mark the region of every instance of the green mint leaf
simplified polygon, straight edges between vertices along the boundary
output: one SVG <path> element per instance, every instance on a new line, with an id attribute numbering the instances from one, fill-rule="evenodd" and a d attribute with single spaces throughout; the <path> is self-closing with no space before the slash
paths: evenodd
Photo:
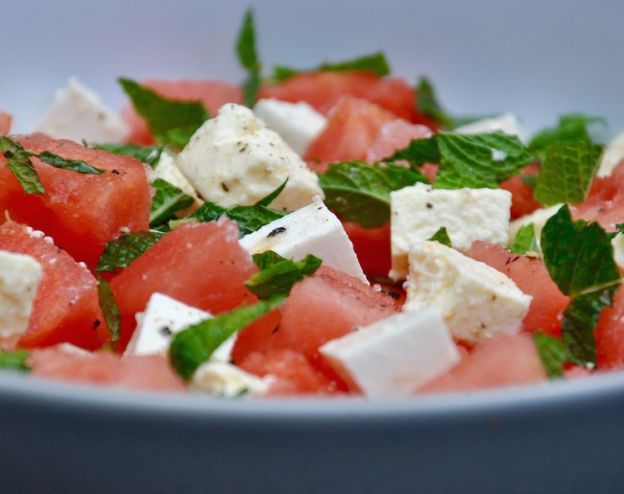
<path id="1" fill-rule="evenodd" d="M 167 145 L 180 149 L 184 147 L 192 135 L 210 116 L 201 102 L 193 102 L 173 100 L 161 96 L 151 89 L 132 80 L 120 77 L 119 82 L 126 93 L 131 100 L 136 110 L 145 120 L 155 138 L 160 144 Z"/>
<path id="2" fill-rule="evenodd" d="M 528 253 L 534 253 L 539 252 L 539 248 L 535 232 L 535 227 L 533 223 L 522 226 L 517 232 L 513 244 L 510 249 L 515 254 L 524 255 Z"/>
<path id="3" fill-rule="evenodd" d="M 325 204 L 345 220 L 355 222 L 365 228 L 370 228 L 382 226 L 390 220 L 390 192 L 421 182 L 427 183 L 426 177 L 418 172 L 392 164 L 380 164 L 372 165 L 357 161 L 331 164 L 327 171 L 319 176 L 319 182 L 325 194 Z"/>
<path id="4" fill-rule="evenodd" d="M 306 276 L 312 275 L 322 264 L 322 260 L 316 256 L 310 255 L 306 256 L 302 261 L 295 261 L 286 259 L 273 252 L 266 253 L 256 254 L 252 256 L 255 263 L 261 270 L 245 282 L 245 286 L 257 296 L 262 299 L 267 299 L 276 295 L 282 295 L 287 296 L 295 284 L 300 281 Z"/>
<path id="5" fill-rule="evenodd" d="M 255 22 L 253 10 L 250 7 L 245 14 L 237 36 L 236 51 L 240 65 L 247 71 L 247 78 L 243 86 L 245 104 L 249 107 L 253 107 L 257 99 L 257 95 L 260 85 L 261 64 L 257 53 L 256 44 Z"/>
<path id="6" fill-rule="evenodd" d="M 288 177 L 283 183 L 272 192 L 254 204 L 254 206 L 262 206 L 267 207 L 279 196 L 286 186 L 288 182 Z"/>
<path id="7" fill-rule="evenodd" d="M 188 381 L 192 378 L 196 370 L 205 362 L 209 360 L 214 351 L 232 335 L 279 306 L 284 302 L 285 297 L 278 296 L 267 300 L 260 301 L 253 305 L 240 307 L 211 319 L 207 319 L 184 329 L 173 337 L 169 352 L 169 358 L 172 366 L 181 377 Z"/>
<path id="8" fill-rule="evenodd" d="M 173 218 L 177 212 L 186 209 L 192 205 L 194 201 L 193 197 L 189 196 L 177 187 L 162 179 L 158 178 L 151 183 L 152 188 L 157 190 L 153 198 L 150 213 L 150 227 L 157 227 L 166 223 Z"/>
<path id="9" fill-rule="evenodd" d="M 447 231 L 446 227 L 441 227 L 430 237 L 429 241 L 436 241 L 448 247 L 452 247 L 452 243 Z"/>
<path id="10" fill-rule="evenodd" d="M 94 167 L 81 160 L 66 159 L 51 152 L 47 151 L 44 151 L 36 156 L 43 162 L 58 169 L 64 169 L 83 174 L 93 174 L 98 175 L 106 172 L 104 170 Z"/>
<path id="11" fill-rule="evenodd" d="M 565 343 L 561 340 L 539 332 L 533 334 L 534 342 L 536 347 L 541 361 L 545 371 L 549 378 L 559 378 L 564 376 L 564 365 L 570 361 L 570 353 Z"/>
<path id="12" fill-rule="evenodd" d="M 427 163 L 437 164 L 441 162 L 441 157 L 437 138 L 435 136 L 428 138 L 411 140 L 407 147 L 397 151 L 386 160 L 391 161 L 395 161 L 404 160 L 409 162 L 411 166 L 415 169 Z"/>
<path id="13" fill-rule="evenodd" d="M 578 364 L 595 363 L 595 344 L 594 329 L 602 309 L 612 304 L 613 296 L 621 282 L 619 272 L 614 260 L 610 236 L 596 222 L 573 221 L 568 206 L 564 206 L 549 219 L 542 231 L 540 244 L 544 257 L 544 261 L 551 277 L 563 293 L 572 299 L 563 316 L 562 327 L 562 339 L 568 344 L 573 360 Z"/>
<path id="14" fill-rule="evenodd" d="M 418 82 L 416 89 L 417 112 L 437 122 L 444 128 L 451 129 L 455 127 L 454 119 L 450 115 L 442 106 L 438 101 L 435 89 L 431 81 L 426 77 L 421 77 Z"/>
<path id="15" fill-rule="evenodd" d="M 542 161 L 540 171 L 535 189 L 535 199 L 548 206 L 560 203 L 578 204 L 584 200 L 588 193 L 594 177 L 599 167 L 602 150 L 602 146 L 580 141 L 575 143 L 553 144 L 542 150 Z"/>
<path id="16" fill-rule="evenodd" d="M 98 276 L 98 285 L 97 287 L 99 304 L 110 333 L 112 342 L 116 343 L 119 339 L 121 328 L 121 315 L 114 296 L 109 284 L 102 278 Z"/>
<path id="17" fill-rule="evenodd" d="M 117 239 L 107 244 L 99 260 L 96 270 L 98 272 L 112 272 L 117 269 L 126 267 L 164 236 L 162 232 L 152 230 L 148 232 L 144 232 L 130 233 L 122 235 Z"/>
<path id="18" fill-rule="evenodd" d="M 533 136 L 529 143 L 529 149 L 536 154 L 553 144 L 566 144 L 583 142 L 588 143 L 593 143 L 590 127 L 597 123 L 605 123 L 605 120 L 599 117 L 583 115 L 584 114 L 568 114 L 560 116 L 558 124 L 554 127 L 545 129 Z"/>
<path id="19" fill-rule="evenodd" d="M 153 168 L 158 164 L 163 150 L 163 146 L 142 146 L 130 144 L 119 145 L 115 144 L 95 144 L 93 149 L 99 149 L 107 151 L 113 154 L 129 156 L 134 158 L 148 165 Z"/>
<path id="20" fill-rule="evenodd" d="M 323 71 L 335 72 L 354 71 L 358 71 L 369 72 L 380 77 L 384 77 L 390 74 L 390 66 L 383 52 L 377 52 L 372 54 L 366 55 L 349 60 L 338 62 L 325 62 L 314 68 L 308 69 L 297 69 L 285 66 L 275 66 L 272 79 L 279 82 L 284 81 L 300 73 Z"/>
<path id="21" fill-rule="evenodd" d="M 7 160 L 9 169 L 17 179 L 25 192 L 28 194 L 45 194 L 45 189 L 30 158 L 31 154 L 27 151 L 18 143 L 5 136 L 0 136 L 0 152 L 2 152 Z"/>
<path id="22" fill-rule="evenodd" d="M 616 228 L 619 233 L 624 234 L 624 223 L 620 223 L 615 225 Z"/>
<path id="23" fill-rule="evenodd" d="M 27 362 L 30 354 L 24 350 L 17 350 L 15 351 L 0 351 L 0 370 L 8 370 L 22 372 L 29 372 L 31 369 Z"/>

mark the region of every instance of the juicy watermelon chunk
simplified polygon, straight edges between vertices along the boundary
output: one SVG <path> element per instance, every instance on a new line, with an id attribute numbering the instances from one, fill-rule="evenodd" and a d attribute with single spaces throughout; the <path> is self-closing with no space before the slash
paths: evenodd
<path id="1" fill-rule="evenodd" d="M 514 219 L 531 213 L 542 206 L 534 197 L 534 189 L 529 184 L 525 183 L 526 177 L 535 177 L 539 172 L 539 167 L 535 164 L 527 166 L 520 174 L 500 184 L 500 188 L 507 190 L 512 194 L 511 218 Z"/>
<path id="2" fill-rule="evenodd" d="M 503 335 L 493 340 L 482 343 L 476 347 L 474 351 L 460 361 L 453 369 L 432 381 L 419 390 L 420 393 L 433 393 L 457 391 L 467 391 L 500 387 L 526 385 L 545 381 L 546 377 L 540 358 L 531 335 L 523 334 Z"/>
<path id="3" fill-rule="evenodd" d="M 101 386 L 132 390 L 181 392 L 185 390 L 185 386 L 179 377 L 174 374 L 165 358 L 161 356 L 143 356 L 121 357 L 111 353 L 98 353 L 88 354 L 74 353 L 56 348 L 33 351 L 29 359 L 33 369 L 32 375 L 40 378 L 73 382 Z"/>
<path id="4" fill-rule="evenodd" d="M 12 120 L 12 116 L 9 114 L 5 112 L 0 111 L 0 135 L 5 135 L 9 133 L 11 129 Z"/>
<path id="5" fill-rule="evenodd" d="M 68 342 L 87 349 L 97 349 L 110 338 L 99 306 L 96 280 L 86 267 L 81 266 L 66 253 L 57 247 L 40 233 L 22 225 L 9 221 L 0 226 L 0 250 L 26 254 L 37 260 L 43 268 L 43 276 L 38 288 L 27 330 L 19 342 L 19 346 L 30 348 L 48 346 L 63 342 Z"/>
<path id="6" fill-rule="evenodd" d="M 221 106 L 227 103 L 242 103 L 242 90 L 237 86 L 226 82 L 211 80 L 183 80 L 175 81 L 156 79 L 152 79 L 143 82 L 144 85 L 152 89 L 162 96 L 168 98 L 183 101 L 201 101 L 212 115 L 216 114 Z M 136 112 L 132 106 L 127 106 L 122 112 L 123 119 L 129 124 L 131 131 L 127 141 L 137 144 L 152 144 L 154 140 L 144 119 Z"/>
<path id="7" fill-rule="evenodd" d="M 431 136 L 431 130 L 427 127 L 423 125 L 415 125 L 400 119 L 385 122 L 380 128 L 376 136 L 367 152 L 366 159 L 369 162 L 379 161 L 391 155 L 398 150 L 407 147 L 412 140 L 424 138 Z"/>
<path id="8" fill-rule="evenodd" d="M 616 293 L 612 307 L 604 309 L 600 317 L 595 331 L 597 364 L 599 369 L 624 369 L 624 291 L 621 287 Z"/>
<path id="9" fill-rule="evenodd" d="M 37 158 L 31 159 L 46 190 L 44 195 L 27 195 L 9 168 L 7 160 L 0 154 L 0 222 L 4 221 L 7 212 L 13 220 L 26 224 L 43 231 L 54 239 L 56 244 L 76 259 L 94 267 L 107 242 L 117 237 L 124 228 L 130 231 L 140 231 L 148 228 L 151 199 L 144 166 L 133 158 L 115 155 L 101 150 L 91 149 L 69 140 L 55 140 L 42 134 L 35 134 L 16 138 L 27 150 L 36 153 L 48 150 L 67 159 L 85 160 L 88 164 L 107 171 L 101 175 L 83 174 L 57 168 L 44 164 Z"/>
<path id="10" fill-rule="evenodd" d="M 343 222 L 343 226 L 352 243 L 361 266 L 367 276 L 372 277 L 387 277 L 391 267 L 390 225 L 388 224 L 378 228 L 364 228 L 354 223 L 347 222 Z"/>
<path id="11" fill-rule="evenodd" d="M 562 294 L 548 273 L 543 260 L 515 254 L 509 252 L 501 246 L 480 242 L 475 242 L 471 249 L 470 255 L 475 259 L 489 265 L 510 277 L 522 291 L 533 297 L 529 310 L 523 321 L 524 330 L 531 332 L 540 331 L 555 336 L 561 335 L 561 317 L 569 302 L 569 298 Z"/>
<path id="12" fill-rule="evenodd" d="M 122 333 L 118 348 L 123 351 L 136 326 L 135 316 L 137 312 L 143 311 L 151 295 L 157 291 L 187 304 L 216 314 L 233 308 L 244 302 L 252 302 L 256 298 L 243 286 L 244 282 L 257 271 L 249 255 L 238 243 L 238 228 L 231 220 L 217 222 L 201 223 L 192 222 L 187 223 L 166 234 L 122 272 L 112 279 L 110 283 L 122 315 Z"/>

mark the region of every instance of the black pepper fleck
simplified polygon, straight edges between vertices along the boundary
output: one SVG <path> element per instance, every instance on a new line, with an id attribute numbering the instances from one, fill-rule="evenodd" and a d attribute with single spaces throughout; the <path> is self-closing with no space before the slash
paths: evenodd
<path id="1" fill-rule="evenodd" d="M 427 204 L 426 202 L 426 206 L 428 209 L 432 209 L 433 208 L 433 204 L 432 204 L 428 202 Z"/>
<path id="2" fill-rule="evenodd" d="M 267 235 L 267 238 L 271 238 L 285 232 L 286 231 L 286 227 L 278 227 L 274 229 Z"/>
<path id="3" fill-rule="evenodd" d="M 275 326 L 272 331 L 272 334 L 274 334 L 278 332 L 280 328 L 280 325 L 279 324 Z"/>
<path id="4" fill-rule="evenodd" d="M 94 330 L 98 328 L 101 324 L 101 321 L 98 319 L 96 319 L 93 324 L 92 326 Z"/>
<path id="5" fill-rule="evenodd" d="M 163 336 L 169 336 L 173 335 L 173 331 L 167 326 L 164 326 L 159 329 L 159 333 Z"/>
<path id="6" fill-rule="evenodd" d="M 230 189 L 229 188 L 224 182 L 221 182 L 220 184 L 223 191 L 225 192 L 229 192 Z"/>
<path id="7" fill-rule="evenodd" d="M 120 175 L 120 172 L 118 170 L 114 169 L 110 172 L 115 175 Z"/>

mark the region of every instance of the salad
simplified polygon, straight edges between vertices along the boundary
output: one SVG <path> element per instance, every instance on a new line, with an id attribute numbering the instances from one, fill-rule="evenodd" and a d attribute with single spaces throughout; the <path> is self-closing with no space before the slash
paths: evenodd
<path id="1" fill-rule="evenodd" d="M 240 28 L 235 51 L 246 74 L 244 83 L 118 79 L 129 103 L 119 115 L 105 106 L 97 94 L 74 78 L 58 94 L 31 134 L 11 134 L 11 115 L 0 111 L 0 371 L 132 390 L 191 391 L 229 397 L 261 397 L 307 395 L 356 395 L 371 398 L 418 396 L 431 393 L 527 385 L 554 379 L 574 379 L 624 368 L 624 291 L 620 289 L 624 246 L 624 133 L 604 146 L 605 121 L 592 115 L 562 114 L 557 123 L 527 138 L 514 114 L 462 117 L 444 110 L 429 79 L 422 77 L 415 86 L 392 74 L 383 52 L 301 70 L 279 65 L 268 75 L 257 53 L 253 11 L 247 11 Z"/>

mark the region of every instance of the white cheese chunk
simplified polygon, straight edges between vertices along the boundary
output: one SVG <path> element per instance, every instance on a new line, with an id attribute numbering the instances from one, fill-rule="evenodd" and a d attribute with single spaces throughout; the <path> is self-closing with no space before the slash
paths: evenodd
<path id="1" fill-rule="evenodd" d="M 473 343 L 492 338 L 502 333 L 513 333 L 518 331 L 532 299 L 518 288 L 513 281 L 502 273 L 484 263 L 472 259 L 435 241 L 413 244 L 409 257 L 410 269 L 407 285 L 407 299 L 404 311 L 418 311 L 431 306 L 439 311 L 455 338 L 466 342 Z"/>
<path id="2" fill-rule="evenodd" d="M 612 241 L 612 244 L 614 252 L 614 260 L 620 270 L 624 270 L 624 235 L 618 233 Z"/>
<path id="3" fill-rule="evenodd" d="M 353 246 L 340 221 L 325 205 L 318 196 L 313 203 L 268 224 L 257 231 L 244 236 L 240 241 L 241 245 L 251 254 L 260 253 L 271 249 L 283 257 L 300 260 L 310 253 L 322 259 L 324 264 L 357 278 L 368 284 L 367 280 L 355 254 Z"/>
<path id="4" fill-rule="evenodd" d="M 561 208 L 562 204 L 557 204 L 547 208 L 540 208 L 529 214 L 512 221 L 510 224 L 509 235 L 509 246 L 513 245 L 516 236 L 520 228 L 532 224 L 535 232 L 537 244 L 539 247 L 541 233 L 547 221 Z"/>
<path id="5" fill-rule="evenodd" d="M 624 159 L 624 131 L 615 137 L 609 144 L 602 155 L 599 168 L 597 174 L 600 177 L 610 176 L 616 166 Z"/>
<path id="6" fill-rule="evenodd" d="M 307 103 L 303 102 L 294 103 L 272 99 L 262 99 L 257 102 L 254 108 L 254 113 L 271 129 L 278 133 L 293 150 L 300 155 L 304 154 L 310 144 L 323 130 L 327 123 L 327 118 Z"/>
<path id="7" fill-rule="evenodd" d="M 200 391 L 210 394 L 228 397 L 234 397 L 243 395 L 258 396 L 265 394 L 269 388 L 272 381 L 270 376 L 263 378 L 253 375 L 233 365 L 228 363 L 210 361 L 201 365 L 194 374 L 191 384 L 194 389 Z"/>
<path id="8" fill-rule="evenodd" d="M 320 348 L 321 353 L 336 372 L 348 382 L 360 389 L 365 396 L 374 398 L 379 397 L 405 396 L 412 394 L 419 387 L 453 367 L 459 361 L 460 356 L 447 327 L 437 311 L 430 309 L 424 309 L 416 312 L 397 314 L 335 340 L 329 341 Z"/>
<path id="9" fill-rule="evenodd" d="M 520 126 L 517 117 L 513 114 L 508 113 L 493 117 L 481 119 L 462 126 L 457 127 L 452 131 L 461 134 L 469 134 L 490 133 L 499 131 L 509 135 L 520 135 Z"/>
<path id="10" fill-rule="evenodd" d="M 6 337 L 23 334 L 27 328 L 38 286 L 43 274 L 42 266 L 30 256 L 6 251 L 0 251 L 0 337 Z"/>
<path id="11" fill-rule="evenodd" d="M 391 235 L 392 269 L 390 276 L 397 280 L 404 279 L 407 274 L 408 266 L 407 259 L 410 246 L 416 242 L 426 241 L 442 227 L 446 228 L 453 247 L 463 252 L 467 252 L 474 241 L 480 240 L 505 246 L 508 242 L 508 237 L 511 201 L 511 195 L 508 191 L 500 189 L 434 189 L 428 185 L 420 183 L 391 193 Z"/>
<path id="12" fill-rule="evenodd" d="M 92 355 L 92 353 L 84 349 L 70 343 L 62 343 L 55 346 L 55 348 L 65 353 L 78 356 L 88 357 Z"/>
<path id="13" fill-rule="evenodd" d="M 148 173 L 148 178 L 150 182 L 159 179 L 164 180 L 178 188 L 188 195 L 195 199 L 195 203 L 198 207 L 202 202 L 197 195 L 197 193 L 190 183 L 178 168 L 176 162 L 174 154 L 167 150 L 163 151 L 155 168 L 147 167 Z"/>
<path id="14" fill-rule="evenodd" d="M 288 179 L 285 189 L 271 204 L 273 208 L 291 211 L 309 204 L 316 195 L 322 195 L 317 177 L 277 133 L 271 130 L 247 108 L 234 104 L 226 104 L 220 110 L 218 116 L 205 122 L 195 133 L 187 145 L 177 158 L 177 165 L 203 199 L 228 207 L 240 205 L 252 205 L 268 195 Z"/>
<path id="15" fill-rule="evenodd" d="M 90 143 L 123 143 L 128 135 L 129 129 L 126 123 L 114 112 L 103 105 L 98 95 L 94 92 L 80 83 L 77 79 L 71 77 L 67 87 L 57 91 L 51 105 L 34 129 L 37 132 L 41 132 L 56 138 L 65 138 L 80 142 L 84 140 Z"/>

